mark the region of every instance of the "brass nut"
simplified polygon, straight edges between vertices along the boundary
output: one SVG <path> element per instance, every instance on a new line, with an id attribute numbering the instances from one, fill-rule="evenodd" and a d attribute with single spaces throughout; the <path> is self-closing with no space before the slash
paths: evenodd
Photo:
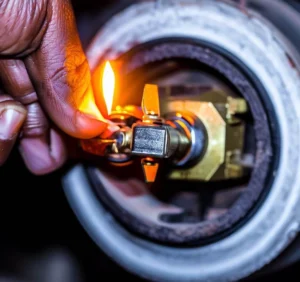
<path id="1" fill-rule="evenodd" d="M 207 147 L 202 157 L 193 167 L 180 169 L 173 169 L 169 175 L 169 179 L 184 180 L 215 181 L 242 177 L 246 171 L 239 161 L 240 155 L 243 150 L 244 142 L 245 122 L 237 115 L 246 113 L 248 110 L 247 102 L 241 98 L 228 97 L 223 91 L 211 91 L 198 96 L 190 100 L 182 100 L 166 99 L 162 110 L 162 114 L 170 112 L 183 111 L 188 111 L 193 113 L 201 120 L 205 127 L 207 132 Z"/>

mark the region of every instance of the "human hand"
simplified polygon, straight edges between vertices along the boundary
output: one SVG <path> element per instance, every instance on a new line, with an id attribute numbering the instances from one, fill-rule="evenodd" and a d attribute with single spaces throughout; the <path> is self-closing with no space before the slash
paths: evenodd
<path id="1" fill-rule="evenodd" d="M 86 58 L 83 52 L 78 34 L 72 9 L 69 0 L 0 0 L 0 77 L 3 89 L 0 89 L 0 165 L 5 162 L 16 140 L 20 136 L 19 148 L 25 163 L 31 172 L 38 174 L 46 174 L 60 167 L 66 159 L 66 150 L 63 140 L 62 131 L 73 137 L 82 139 L 95 137 L 106 130 L 107 124 L 100 113 L 94 99 L 89 68 Z"/>

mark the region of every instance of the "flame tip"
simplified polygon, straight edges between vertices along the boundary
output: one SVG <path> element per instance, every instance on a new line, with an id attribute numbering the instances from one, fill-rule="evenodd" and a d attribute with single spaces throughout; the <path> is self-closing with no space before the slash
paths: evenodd
<path id="1" fill-rule="evenodd" d="M 110 114 L 112 110 L 112 107 L 115 89 L 115 75 L 112 67 L 110 61 L 106 61 L 104 68 L 104 70 L 102 80 L 102 88 L 105 101 L 107 109 L 108 114 Z"/>

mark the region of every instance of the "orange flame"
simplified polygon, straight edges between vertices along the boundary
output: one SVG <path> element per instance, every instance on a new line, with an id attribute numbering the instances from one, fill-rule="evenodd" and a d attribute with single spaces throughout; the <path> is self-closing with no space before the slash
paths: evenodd
<path id="1" fill-rule="evenodd" d="M 107 61 L 105 65 L 102 80 L 102 91 L 103 93 L 106 106 L 108 115 L 111 113 L 112 109 L 114 95 L 115 89 L 115 75 L 110 63 L 110 62 Z"/>

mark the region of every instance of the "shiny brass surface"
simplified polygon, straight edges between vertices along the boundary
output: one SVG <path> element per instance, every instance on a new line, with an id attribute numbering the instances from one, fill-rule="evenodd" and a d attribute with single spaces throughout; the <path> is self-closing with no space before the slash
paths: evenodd
<path id="1" fill-rule="evenodd" d="M 137 121 L 142 119 L 143 115 L 141 108 L 134 105 L 128 105 L 124 107 L 118 106 L 110 113 L 109 119 L 115 123 L 120 127 L 120 130 L 112 135 L 104 139 L 99 137 L 94 138 L 80 141 L 81 148 L 86 152 L 92 154 L 103 157 L 110 157 L 110 159 L 113 154 L 115 158 L 119 153 L 118 159 L 121 159 L 121 155 L 124 156 L 124 154 L 130 154 L 130 147 L 132 136 L 132 132 L 131 125 Z"/>
<path id="2" fill-rule="evenodd" d="M 128 117 L 133 117 L 139 120 L 141 120 L 143 117 L 143 112 L 141 108 L 134 105 L 127 105 L 123 107 L 119 106 L 117 106 L 115 110 L 112 111 L 109 117 L 111 119 L 113 119 L 119 117 L 123 117 L 123 119 L 130 118 Z"/>
<path id="3" fill-rule="evenodd" d="M 141 105 L 144 114 L 141 122 L 138 122 L 132 126 L 132 140 L 130 148 L 132 153 L 130 154 L 142 157 L 141 162 L 146 182 L 155 182 L 156 177 L 159 166 L 157 159 L 174 157 L 181 152 L 188 148 L 189 138 L 165 122 L 163 118 L 160 115 L 160 107 L 158 85 L 146 84 L 144 88 L 143 96 Z"/>
<path id="4" fill-rule="evenodd" d="M 208 181 L 212 179 L 223 162 L 224 164 L 225 156 L 226 126 L 225 122 L 212 103 L 207 102 L 185 101 L 174 101 L 169 104 L 169 107 L 176 111 L 187 110 L 194 113 L 203 123 L 206 129 L 208 142 L 204 156 L 201 159 L 196 165 L 188 169 L 183 169 L 173 170 L 169 176 L 172 179 L 195 179 Z"/>
<path id="5" fill-rule="evenodd" d="M 159 97 L 158 86 L 153 84 L 146 84 L 144 88 L 143 96 L 142 101 L 142 110 L 145 116 L 160 116 L 160 108 Z"/>
<path id="6" fill-rule="evenodd" d="M 244 145 L 245 124 L 243 120 L 236 115 L 247 113 L 247 104 L 245 100 L 240 98 L 229 97 L 224 93 L 220 91 L 211 91 L 201 95 L 192 98 L 194 99 L 177 100 L 172 97 L 163 97 L 164 101 L 163 105 L 161 109 L 162 114 L 170 112 L 176 112 L 188 111 L 194 113 L 202 122 L 206 128 L 207 136 L 207 146 L 205 152 L 196 164 L 191 167 L 177 169 L 173 169 L 169 175 L 169 179 L 186 180 L 215 181 L 238 178 L 244 175 L 245 171 L 241 163 L 242 154 Z M 169 94 L 172 91 L 164 91 Z"/>
<path id="7" fill-rule="evenodd" d="M 227 113 L 226 118 L 228 123 L 232 124 L 236 124 L 240 123 L 240 119 L 235 116 L 238 114 L 244 114 L 246 113 L 248 109 L 247 104 L 245 100 L 241 98 L 233 98 L 229 96 L 227 99 Z"/>

